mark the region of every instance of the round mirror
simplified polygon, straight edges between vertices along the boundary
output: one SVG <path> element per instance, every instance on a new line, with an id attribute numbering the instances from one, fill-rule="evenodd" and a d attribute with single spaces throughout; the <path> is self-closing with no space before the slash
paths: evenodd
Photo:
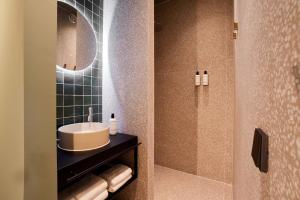
<path id="1" fill-rule="evenodd" d="M 57 5 L 57 56 L 56 60 L 57 66 L 70 70 L 81 70 L 91 65 L 95 59 L 97 50 L 96 44 L 97 45 L 95 32 L 90 24 L 84 16 L 72 6 L 68 4 L 58 1 Z"/>

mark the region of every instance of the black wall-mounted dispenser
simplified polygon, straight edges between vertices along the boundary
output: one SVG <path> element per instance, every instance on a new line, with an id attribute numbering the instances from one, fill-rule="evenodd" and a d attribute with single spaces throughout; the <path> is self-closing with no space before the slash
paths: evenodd
<path id="1" fill-rule="evenodd" d="M 268 135 L 258 128 L 256 128 L 254 134 L 252 150 L 252 152 L 251 154 L 255 164 L 258 169 L 262 172 L 267 173 L 268 169 L 268 159 L 269 155 L 268 146 Z"/>

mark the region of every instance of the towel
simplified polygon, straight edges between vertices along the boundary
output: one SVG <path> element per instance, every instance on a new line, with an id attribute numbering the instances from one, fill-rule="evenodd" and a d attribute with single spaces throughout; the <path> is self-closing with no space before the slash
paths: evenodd
<path id="1" fill-rule="evenodd" d="M 107 185 L 108 187 L 107 182 L 103 179 L 99 177 L 92 175 L 87 177 L 76 183 L 65 191 L 59 196 L 59 200 L 91 200 L 95 198 L 103 192 L 106 191 Z"/>
<path id="2" fill-rule="evenodd" d="M 90 200 L 94 198 L 100 194 L 104 191 L 105 191 L 108 185 L 106 181 L 103 179 L 99 177 L 92 175 L 94 176 L 90 176 L 88 179 L 81 182 L 79 186 L 80 186 L 75 193 L 75 195 L 76 199 L 81 200 Z"/>
<path id="3" fill-rule="evenodd" d="M 127 176 L 123 181 L 122 180 L 119 184 L 115 185 L 110 185 L 108 189 L 108 191 L 112 193 L 115 192 L 120 188 L 130 179 L 131 179 L 132 175 Z"/>
<path id="4" fill-rule="evenodd" d="M 99 176 L 106 180 L 109 186 L 113 186 L 117 185 L 123 181 L 126 178 L 130 175 L 132 174 L 132 169 L 125 165 L 119 164 L 116 165 L 102 173 L 102 174 Z"/>
<path id="5" fill-rule="evenodd" d="M 108 192 L 106 189 L 105 191 L 100 194 L 100 195 L 93 199 L 94 200 L 105 200 L 108 196 Z"/>

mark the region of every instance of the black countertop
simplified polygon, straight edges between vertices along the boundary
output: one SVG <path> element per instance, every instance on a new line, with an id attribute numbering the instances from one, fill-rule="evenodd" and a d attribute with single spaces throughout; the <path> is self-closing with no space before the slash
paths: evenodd
<path id="1" fill-rule="evenodd" d="M 126 150 L 126 148 L 137 145 L 138 141 L 137 140 L 137 136 L 119 133 L 113 136 L 110 136 L 110 144 L 98 149 L 82 152 L 70 152 L 62 150 L 58 148 L 57 149 L 57 171 L 60 171 L 76 164 L 94 157 L 98 157 L 97 162 L 100 162 L 105 160 L 110 157 L 109 156 L 109 155 L 113 155 L 117 153 L 119 153 L 123 150 Z"/>

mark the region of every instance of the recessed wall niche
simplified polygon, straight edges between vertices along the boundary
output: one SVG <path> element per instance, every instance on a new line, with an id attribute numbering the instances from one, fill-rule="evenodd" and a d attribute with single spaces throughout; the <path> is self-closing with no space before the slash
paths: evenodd
<path id="1" fill-rule="evenodd" d="M 102 44 L 103 4 L 103 0 L 62 0 L 61 2 L 67 3 L 77 9 L 88 21 L 93 27 L 96 34 L 97 44 L 97 53 L 95 61 L 90 67 L 77 71 L 66 70 L 60 67 L 56 67 L 56 89 L 57 93 L 56 114 L 57 127 L 68 124 L 86 122 L 88 114 L 88 108 L 93 107 L 93 121 L 102 122 Z"/>

